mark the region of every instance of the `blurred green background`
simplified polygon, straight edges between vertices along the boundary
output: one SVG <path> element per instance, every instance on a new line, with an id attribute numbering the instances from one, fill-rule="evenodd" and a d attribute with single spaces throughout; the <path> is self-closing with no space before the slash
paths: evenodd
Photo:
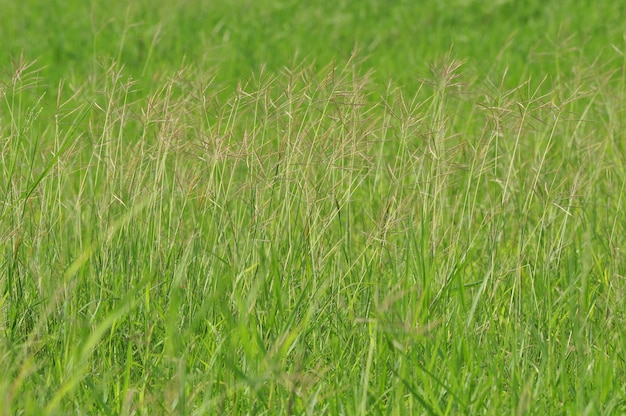
<path id="1" fill-rule="evenodd" d="M 609 64 L 623 53 L 626 2 L 613 1 L 533 0 L 522 1 L 434 0 L 417 1 L 399 0 L 328 1 L 262 0 L 206 1 L 182 0 L 94 1 L 26 0 L 18 2 L 2 0 L 0 4 L 2 10 L 0 67 L 6 68 L 23 53 L 27 61 L 36 60 L 46 80 L 54 87 L 60 79 L 83 80 L 94 72 L 94 66 L 114 59 L 125 67 L 128 74 L 146 84 L 186 64 L 204 70 L 214 69 L 219 80 L 227 86 L 248 78 L 264 64 L 270 71 L 302 64 L 324 65 L 346 62 L 356 46 L 364 69 L 374 69 L 374 78 L 384 84 L 390 81 L 410 91 L 419 85 L 419 80 L 428 74 L 429 65 L 449 52 L 457 59 L 467 60 L 465 71 L 476 76 L 499 78 L 507 68 L 507 82 L 514 86 L 531 77 L 553 76 L 562 68 L 586 55 L 591 61 L 599 56 Z"/>

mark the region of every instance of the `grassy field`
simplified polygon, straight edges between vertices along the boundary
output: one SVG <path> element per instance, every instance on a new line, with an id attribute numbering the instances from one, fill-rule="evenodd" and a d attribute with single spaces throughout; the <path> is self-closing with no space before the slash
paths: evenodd
<path id="1" fill-rule="evenodd" d="M 118 414 L 254 414 L 610 415 L 626 413 L 626 30 L 626 6 L 619 2 L 561 1 L 270 1 L 84 1 L 0 0 L 0 368 L 0 415 Z"/>

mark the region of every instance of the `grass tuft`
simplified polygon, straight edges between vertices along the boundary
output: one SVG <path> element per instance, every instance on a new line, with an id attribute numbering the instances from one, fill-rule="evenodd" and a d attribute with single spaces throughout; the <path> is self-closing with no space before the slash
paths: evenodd
<path id="1" fill-rule="evenodd" d="M 565 21 L 558 31 L 548 24 L 549 45 L 541 44 L 523 56 L 530 61 L 521 68 L 479 65 L 472 57 L 471 39 L 433 57 L 424 74 L 403 72 L 395 79 L 384 74 L 387 55 L 374 47 L 393 39 L 357 29 L 365 44 L 343 60 L 295 61 L 285 66 L 269 61 L 252 72 L 236 73 L 231 83 L 219 65 L 207 67 L 196 57 L 172 66 L 159 66 L 178 13 L 154 26 L 134 24 L 142 5 L 126 6 L 126 21 L 100 22 L 93 12 L 89 59 L 75 73 L 60 77 L 50 71 L 51 56 L 42 53 L 43 63 L 21 54 L 0 76 L 0 367 L 1 414 L 220 414 L 614 414 L 626 411 L 624 226 L 624 62 L 619 43 L 609 52 L 593 49 L 593 38 L 581 45 Z M 515 8 L 526 28 L 554 20 L 555 7 L 456 4 L 489 22 Z M 404 20 L 398 4 L 382 11 L 369 1 L 360 15 L 338 12 L 325 23 L 330 37 L 340 43 L 344 21 L 368 20 L 377 9 L 384 27 Z M 466 14 L 446 9 L 433 26 L 468 25 Z M 301 20 L 304 12 L 288 2 L 265 9 L 264 16 L 291 15 Z M 228 38 L 228 22 L 244 7 L 236 2 L 210 35 Z M 514 34 L 497 53 L 514 63 L 521 51 Z M 112 53 L 97 54 L 108 35 L 118 40 Z M 56 53 L 65 58 L 71 49 L 58 37 Z M 231 35 L 254 49 L 243 28 Z M 326 8 L 312 3 L 308 12 L 321 14 Z M 248 59 L 263 60 L 263 48 Z M 273 42 L 287 35 L 277 31 Z"/>

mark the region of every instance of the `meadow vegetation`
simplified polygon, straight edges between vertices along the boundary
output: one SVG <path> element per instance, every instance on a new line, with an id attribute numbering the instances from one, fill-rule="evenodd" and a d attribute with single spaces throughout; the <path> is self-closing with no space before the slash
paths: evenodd
<path id="1" fill-rule="evenodd" d="M 0 60 L 0 414 L 436 414 L 618 414 L 626 412 L 626 222 L 624 194 L 626 183 L 626 37 L 620 25 L 626 15 L 619 2 L 560 2 L 394 1 L 231 2 L 111 1 L 106 8 L 93 3 L 26 0 L 20 3 L 0 1 L 7 23 L 0 28 L 5 53 Z"/>

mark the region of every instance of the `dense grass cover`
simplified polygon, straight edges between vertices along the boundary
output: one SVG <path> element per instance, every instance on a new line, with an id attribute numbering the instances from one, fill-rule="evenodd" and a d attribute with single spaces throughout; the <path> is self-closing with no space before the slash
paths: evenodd
<path id="1" fill-rule="evenodd" d="M 107 7 L 87 3 L 24 1 L 25 9 L 0 1 L 9 23 L 0 27 L 5 49 L 0 76 L 0 414 L 618 414 L 626 412 L 626 217 L 625 213 L 626 47 L 623 30 L 624 6 L 615 3 L 553 2 L 392 2 L 225 2 L 110 2 Z"/>

